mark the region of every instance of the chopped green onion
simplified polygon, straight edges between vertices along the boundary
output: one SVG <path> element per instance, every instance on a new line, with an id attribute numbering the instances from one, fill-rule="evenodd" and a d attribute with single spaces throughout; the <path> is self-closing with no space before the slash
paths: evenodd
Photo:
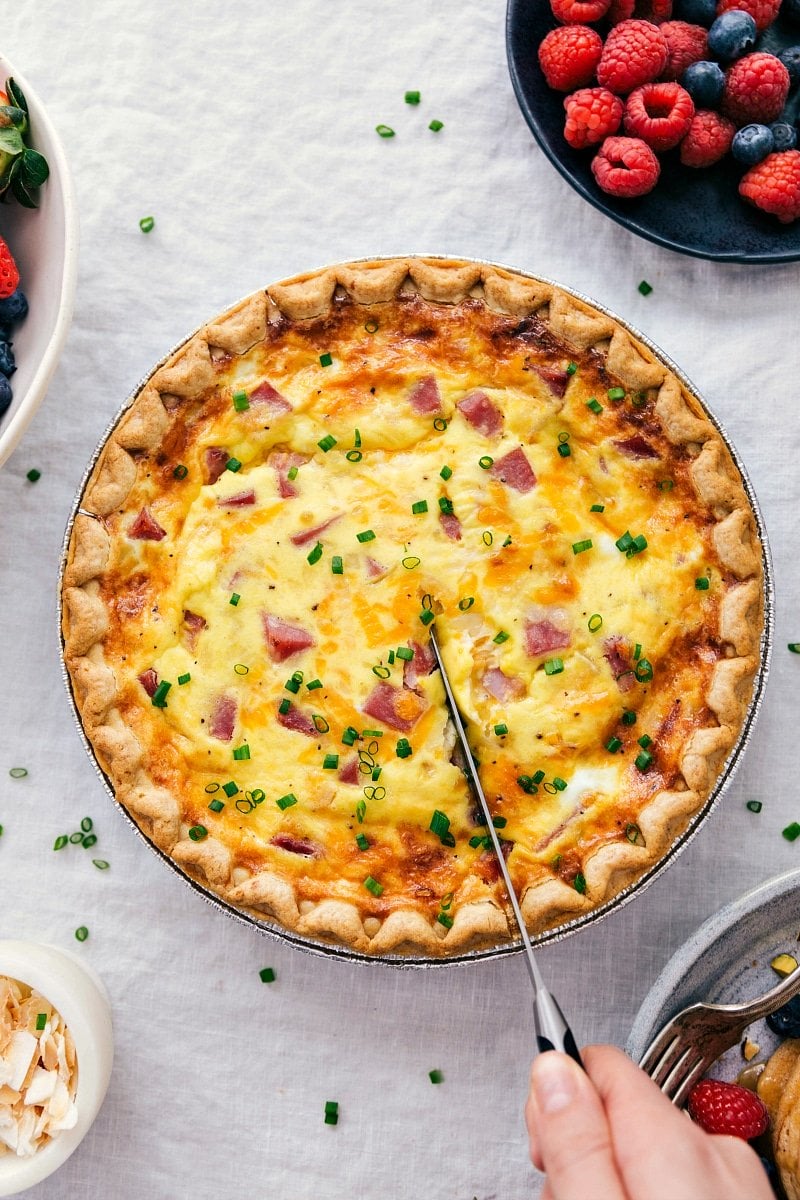
<path id="1" fill-rule="evenodd" d="M 247 665 L 240 663 L 236 663 L 234 666 L 234 672 L 238 675 L 243 676 L 249 673 L 249 668 Z"/>
<path id="2" fill-rule="evenodd" d="M 375 130 L 381 138 L 391 138 L 395 136 L 395 132 L 392 128 L 385 124 L 380 124 L 375 127 Z"/>
<path id="3" fill-rule="evenodd" d="M 800 654 L 800 643 L 788 643 L 787 647 L 789 651 L 796 654 Z"/>
<path id="4" fill-rule="evenodd" d="M 631 844 L 640 845 L 646 845 L 645 840 L 638 825 L 634 823 L 630 823 L 626 825 L 625 834 L 626 838 Z"/>
<path id="5" fill-rule="evenodd" d="M 482 535 L 482 539 L 485 545 L 490 546 L 493 542 L 493 535 L 491 531 L 487 530 Z"/>
<path id="6" fill-rule="evenodd" d="M 573 883 L 574 888 L 578 893 L 583 894 L 586 892 L 586 880 L 584 875 L 579 871 L 574 878 Z"/>
<path id="7" fill-rule="evenodd" d="M 85 926 L 79 926 L 75 931 L 75 938 L 80 942 L 85 942 L 89 936 L 89 929 Z"/>
<path id="8" fill-rule="evenodd" d="M 633 538 L 630 546 L 626 552 L 627 557 L 631 557 L 647 548 L 648 544 L 646 537 L 641 534 Z"/>
<path id="9" fill-rule="evenodd" d="M 445 496 L 443 496 L 438 498 L 438 503 L 441 513 L 445 515 L 452 515 L 454 512 L 454 508 L 452 500 Z"/>
<path id="10" fill-rule="evenodd" d="M 361 448 L 362 444 L 361 436 L 360 432 L 357 427 L 354 431 L 354 448 Z"/>
<path id="11" fill-rule="evenodd" d="M 183 686 L 191 680 L 191 674 L 189 673 L 178 675 L 177 682 L 179 686 Z"/>
<path id="12" fill-rule="evenodd" d="M 430 624 L 434 619 L 434 613 L 429 609 L 423 609 L 419 616 L 420 621 L 425 625 Z"/>
<path id="13" fill-rule="evenodd" d="M 97 837 L 94 833 L 90 833 L 82 838 L 82 843 L 83 847 L 87 849 L 93 847 L 97 842 Z"/>
<path id="14" fill-rule="evenodd" d="M 208 794 L 212 794 L 220 790 L 220 786 L 217 782 L 213 782 L 206 785 L 204 790 Z"/>
<path id="15" fill-rule="evenodd" d="M 562 791 L 566 789 L 568 785 L 566 781 L 561 778 L 557 776 L 553 778 L 553 785 L 558 791 Z"/>
<path id="16" fill-rule="evenodd" d="M 338 768 L 339 762 L 339 755 L 337 754 L 329 753 L 324 756 L 322 767 L 325 770 L 334 770 Z"/>
<path id="17" fill-rule="evenodd" d="M 343 575 L 343 561 L 341 556 L 333 555 L 331 561 L 331 573 L 338 575 Z"/>
<path id="18" fill-rule="evenodd" d="M 356 806 L 356 816 L 359 823 L 362 823 L 366 814 L 366 803 L 364 800 L 360 800 Z"/>
<path id="19" fill-rule="evenodd" d="M 367 529 L 357 534 L 356 536 L 358 543 L 366 543 L 376 539 L 376 533 L 371 529 Z"/>
<path id="20" fill-rule="evenodd" d="M 383 731 L 374 729 L 364 729 L 361 736 L 364 738 L 379 738 L 383 736 Z"/>
<path id="21" fill-rule="evenodd" d="M 41 473 L 37 468 L 33 468 L 28 471 L 26 476 L 30 483 L 34 483 L 38 481 L 41 477 Z"/>
<path id="22" fill-rule="evenodd" d="M 606 749 L 613 754 L 617 753 L 622 748 L 622 741 L 614 735 L 606 744 Z"/>
<path id="23" fill-rule="evenodd" d="M 53 850 L 56 851 L 63 849 L 69 842 L 69 838 L 65 835 L 59 835 L 56 839 L 53 846 Z"/>
<path id="24" fill-rule="evenodd" d="M 238 391 L 234 393 L 233 392 L 232 401 L 234 409 L 238 412 L 242 412 L 248 410 L 250 406 L 246 392 L 242 391 Z"/>
<path id="25" fill-rule="evenodd" d="M 504 548 L 512 544 L 512 540 L 511 535 L 507 536 L 503 543 Z"/>
<path id="26" fill-rule="evenodd" d="M 595 397 L 594 397 L 587 401 L 585 406 L 590 409 L 594 414 L 599 414 L 603 411 L 603 407 Z"/>
<path id="27" fill-rule="evenodd" d="M 156 707 L 162 708 L 166 708 L 166 697 L 172 685 L 170 682 L 164 680 L 159 683 L 151 699 L 151 704 Z"/>
<path id="28" fill-rule="evenodd" d="M 479 466 L 484 470 L 489 470 L 492 466 L 494 461 L 492 457 L 487 455 L 483 455 L 479 460 Z"/>
<path id="29" fill-rule="evenodd" d="M 407 739 L 402 738 L 398 740 L 396 747 L 396 755 L 400 758 L 406 758 L 412 755 L 413 751 L 411 746 Z"/>
<path id="30" fill-rule="evenodd" d="M 363 456 L 361 450 L 353 449 L 348 451 L 345 457 L 348 461 L 353 463 L 361 461 Z"/>
<path id="31" fill-rule="evenodd" d="M 566 375 L 570 376 L 574 375 L 578 369 L 578 365 L 572 360 L 568 365 L 566 369 Z"/>
<path id="32" fill-rule="evenodd" d="M 328 1125 L 334 1126 L 338 1125 L 338 1106 L 336 1110 L 328 1111 L 328 1104 L 334 1105 L 336 1102 L 328 1102 L 326 1105 L 326 1110 L 324 1116 L 324 1123 Z M 386 136 L 388 135 L 382 134 L 380 136 Z"/>
<path id="33" fill-rule="evenodd" d="M 363 886 L 375 896 L 380 897 L 384 890 L 382 885 L 369 874 L 363 882 Z"/>
<path id="34" fill-rule="evenodd" d="M 493 639 L 494 644 L 502 644 L 511 638 L 509 633 L 501 630 L 497 633 Z"/>
<path id="35" fill-rule="evenodd" d="M 545 661 L 544 666 L 545 672 L 548 677 L 563 672 L 564 668 L 563 660 L 557 657 Z"/>
<path id="36" fill-rule="evenodd" d="M 319 561 L 322 556 L 323 550 L 323 544 L 318 540 L 307 556 L 307 562 L 312 565 Z"/>
<path id="37" fill-rule="evenodd" d="M 155 223 L 153 216 L 147 216 L 140 219 L 139 224 L 140 230 L 144 233 L 148 233 L 153 230 Z"/>
<path id="38" fill-rule="evenodd" d="M 652 739 L 647 734 L 643 734 L 638 740 L 637 738 L 638 743 L 643 749 L 647 749 L 652 743 Z"/>
<path id="39" fill-rule="evenodd" d="M 434 132 L 438 132 L 444 127 L 442 122 L 437 119 L 433 119 L 429 124 L 428 129 Z"/>
<path id="40" fill-rule="evenodd" d="M 308 690 L 320 690 L 323 686 L 322 682 L 317 678 L 309 682 L 306 686 Z"/>
<path id="41" fill-rule="evenodd" d="M 298 803 L 297 797 L 293 793 L 289 793 L 277 799 L 276 805 L 282 812 Z"/>
<path id="42" fill-rule="evenodd" d="M 637 663 L 634 673 L 638 682 L 646 682 L 652 680 L 654 673 L 652 665 L 646 658 L 641 658 Z"/>
<path id="43" fill-rule="evenodd" d="M 402 566 L 408 570 L 413 570 L 422 563 L 420 558 L 416 556 L 407 556 L 402 559 Z"/>
<path id="44" fill-rule="evenodd" d="M 325 352 L 319 356 L 319 362 L 322 367 L 329 367 L 332 363 L 332 356 L 329 352 Z"/>
<path id="45" fill-rule="evenodd" d="M 418 105 L 420 102 L 421 96 L 419 91 L 406 91 L 404 98 L 406 103 L 410 105 Z"/>
<path id="46" fill-rule="evenodd" d="M 454 920 L 447 912 L 441 911 L 437 914 L 436 921 L 447 929 L 453 928 Z"/>
<path id="47" fill-rule="evenodd" d="M 428 504 L 426 500 L 421 500 L 416 502 L 412 503 L 411 510 L 413 514 L 417 515 L 425 513 L 428 511 Z"/>
<path id="48" fill-rule="evenodd" d="M 287 478 L 291 481 L 295 480 L 298 476 L 299 470 L 297 465 L 292 465 L 287 472 Z"/>
<path id="49" fill-rule="evenodd" d="M 659 482 L 657 485 L 658 489 L 664 491 L 671 491 L 675 485 L 671 479 L 667 479 Z"/>
<path id="50" fill-rule="evenodd" d="M 559 455 L 563 457 L 567 457 L 571 455 L 571 450 L 569 444 L 566 442 L 560 442 L 557 447 Z"/>
<path id="51" fill-rule="evenodd" d="M 225 803 L 218 799 L 215 799 L 210 802 L 208 806 L 209 810 L 215 813 L 221 812 L 225 807 Z"/>
<path id="52" fill-rule="evenodd" d="M 593 504 L 590 508 L 589 512 L 596 512 L 600 513 L 604 512 L 605 508 L 604 504 Z"/>
<path id="53" fill-rule="evenodd" d="M 440 476 L 443 480 L 447 481 L 451 478 L 453 473 L 451 468 L 447 465 L 442 467 L 440 472 Z"/>
<path id="54" fill-rule="evenodd" d="M 629 531 L 626 531 L 620 538 L 615 541 L 615 545 L 620 552 L 627 552 L 633 544 L 633 538 Z"/>
<path id="55" fill-rule="evenodd" d="M 625 389 L 621 387 L 613 387 L 608 390 L 607 394 L 610 401 L 620 401 L 625 399 Z"/>
<path id="56" fill-rule="evenodd" d="M 652 293 L 653 289 L 652 287 L 646 280 L 642 280 L 638 286 L 638 290 L 641 295 L 646 296 Z"/>
<path id="57" fill-rule="evenodd" d="M 635 763 L 636 766 L 640 772 L 644 772 L 648 770 L 653 760 L 653 756 L 648 750 L 644 750 L 636 756 Z"/>
<path id="58" fill-rule="evenodd" d="M 47 1022 L 47 1013 L 37 1013 L 36 1023 L 35 1027 L 37 1031 L 42 1031 L 45 1029 Z"/>
<path id="59" fill-rule="evenodd" d="M 371 778 L 373 782 L 377 782 L 379 779 L 382 772 L 382 768 L 376 765 L 373 769 L 371 773 Z"/>
<path id="60" fill-rule="evenodd" d="M 249 745 L 246 743 L 233 749 L 233 759 L 239 761 L 251 759 Z"/>
<path id="61" fill-rule="evenodd" d="M 358 833 L 355 839 L 358 846 L 361 851 L 365 851 L 369 849 L 369 841 L 366 835 L 362 833 Z"/>
<path id="62" fill-rule="evenodd" d="M 240 594 L 233 592 L 229 600 L 229 604 L 232 606 L 238 606 L 241 598 Z"/>
<path id="63" fill-rule="evenodd" d="M 225 469 L 233 473 L 238 473 L 242 465 L 241 461 L 237 457 L 232 457 L 227 461 Z"/>
<path id="64" fill-rule="evenodd" d="M 376 676 L 382 679 L 388 679 L 392 673 L 389 668 L 381 664 L 372 667 L 372 671 Z"/>
<path id="65" fill-rule="evenodd" d="M 232 780 L 223 785 L 222 784 L 222 789 L 229 798 L 231 798 L 239 792 L 239 786 Z"/>
<path id="66" fill-rule="evenodd" d="M 782 836 L 788 841 L 792 842 L 800 836 L 800 824 L 794 822 L 782 830 Z"/>
<path id="67" fill-rule="evenodd" d="M 638 661 L 641 657 L 642 647 L 640 643 L 636 643 L 635 646 L 633 655 L 634 661 Z"/>
<path id="68" fill-rule="evenodd" d="M 505 736 L 508 732 L 508 726 L 504 723 L 499 723 L 494 726 L 494 733 L 499 736 Z"/>
<path id="69" fill-rule="evenodd" d="M 298 677 L 299 673 L 295 673 L 284 685 L 284 690 L 287 690 L 294 694 L 298 694 L 302 681 L 302 676 Z"/>
<path id="70" fill-rule="evenodd" d="M 276 975 L 275 970 L 271 967 L 265 967 L 259 971 L 259 978 L 264 983 L 270 983 L 275 981 Z"/>
<path id="71" fill-rule="evenodd" d="M 489 848 L 485 845 L 486 841 L 490 843 L 490 839 L 485 837 L 482 835 L 473 835 L 469 840 L 469 846 L 472 848 L 480 848 L 478 847 Z"/>
<path id="72" fill-rule="evenodd" d="M 353 746 L 358 738 L 358 731 L 352 727 L 347 727 L 344 731 L 341 739 L 342 743 L 348 746 Z"/>
<path id="73" fill-rule="evenodd" d="M 379 323 L 374 319 L 369 319 L 364 326 L 365 330 L 370 334 L 373 334 L 377 332 L 379 328 Z"/>
<path id="74" fill-rule="evenodd" d="M 755 800 L 751 800 L 746 803 L 746 808 L 750 811 L 756 814 L 760 812 L 763 806 L 762 802 Z"/>
<path id="75" fill-rule="evenodd" d="M 71 844 L 78 844 L 82 842 L 83 836 L 81 832 L 77 831 L 70 836 L 69 840 Z"/>
<path id="76" fill-rule="evenodd" d="M 596 632 L 601 628 L 603 621 L 601 614 L 595 613 L 590 616 L 588 623 L 588 627 L 591 632 Z"/>
<path id="77" fill-rule="evenodd" d="M 507 818 L 503 816 L 494 816 L 492 819 L 492 825 L 497 829 L 501 829 L 506 827 L 507 823 Z"/>
<path id="78" fill-rule="evenodd" d="M 290 711 L 291 707 L 291 703 L 288 698 L 283 698 L 280 703 L 278 710 L 281 715 L 286 715 Z"/>
<path id="79" fill-rule="evenodd" d="M 448 832 L 450 825 L 450 820 L 445 813 L 440 810 L 434 810 L 430 823 L 429 828 L 437 837 L 441 837 Z"/>
<path id="80" fill-rule="evenodd" d="M 332 449 L 337 443 L 337 439 L 329 434 L 324 437 L 317 443 L 320 449 L 321 449 L 326 453 Z"/>
<path id="81" fill-rule="evenodd" d="M 182 464 L 178 464 L 173 471 L 173 477 L 177 479 L 182 480 L 186 478 L 188 474 L 188 468 Z"/>
<path id="82" fill-rule="evenodd" d="M 329 732 L 330 726 L 327 720 L 320 714 L 312 714 L 312 720 L 316 730 L 320 733 L 324 733 Z"/>
<path id="83" fill-rule="evenodd" d="M 26 777 L 28 773 L 27 769 L 23 767 L 14 767 L 9 770 L 9 774 L 11 778 L 18 779 Z"/>
<path id="84" fill-rule="evenodd" d="M 458 606 L 461 611 L 466 611 L 474 605 L 475 601 L 474 597 L 466 597 L 459 600 Z"/>
<path id="85" fill-rule="evenodd" d="M 198 824 L 190 828 L 188 832 L 190 839 L 196 842 L 204 840 L 208 836 L 208 832 L 205 826 Z"/>
<path id="86" fill-rule="evenodd" d="M 411 647 L 401 646 L 396 649 L 396 656 L 402 660 L 407 661 L 413 660 L 414 655 L 414 651 Z"/>
<path id="87" fill-rule="evenodd" d="M 525 775 L 520 775 L 516 781 L 522 790 L 528 794 L 533 794 L 539 789 L 534 785 L 532 777 Z"/>
<path id="88" fill-rule="evenodd" d="M 635 711 L 631 710 L 624 710 L 621 719 L 622 724 L 626 726 L 631 726 L 635 724 L 637 719 L 637 715 Z"/>
<path id="89" fill-rule="evenodd" d="M 590 549 L 593 547 L 593 543 L 591 539 L 585 539 L 572 544 L 573 555 L 577 555 Z"/>

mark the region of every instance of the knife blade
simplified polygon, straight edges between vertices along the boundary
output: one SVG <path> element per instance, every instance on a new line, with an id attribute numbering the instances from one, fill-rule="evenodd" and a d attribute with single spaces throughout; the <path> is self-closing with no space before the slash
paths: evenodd
<path id="1" fill-rule="evenodd" d="M 525 953 L 528 970 L 534 992 L 533 1012 L 537 1047 L 539 1051 L 558 1050 L 568 1055 L 583 1066 L 575 1038 L 555 998 L 546 987 L 536 961 L 527 929 L 505 860 L 500 842 L 469 744 L 460 711 L 454 696 L 435 631 L 430 628 L 430 642 L 441 676 L 455 728 L 464 754 L 468 777 L 483 813 L 513 914 L 518 926 Z"/>

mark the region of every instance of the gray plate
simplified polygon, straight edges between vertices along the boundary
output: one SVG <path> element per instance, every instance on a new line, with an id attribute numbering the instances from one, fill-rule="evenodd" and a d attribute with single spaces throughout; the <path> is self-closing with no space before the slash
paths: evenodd
<path id="1" fill-rule="evenodd" d="M 627 1044 L 627 1052 L 638 1062 L 655 1036 L 669 1019 L 687 1005 L 700 1001 L 739 1003 L 753 999 L 767 991 L 779 981 L 769 963 L 779 953 L 785 952 L 800 957 L 800 870 L 794 870 L 764 884 L 723 908 L 706 921 L 670 960 L 651 989 L 638 1013 Z M 719 1059 L 709 1074 L 733 1082 L 745 1065 L 740 1048 L 735 1046 Z M 750 1026 L 748 1036 L 761 1047 L 757 1060 L 762 1061 L 775 1050 L 781 1039 L 771 1031 L 763 1019 Z"/>
<path id="2" fill-rule="evenodd" d="M 554 942 L 604 918 L 608 913 L 618 910 L 643 891 L 683 850 L 693 838 L 704 818 L 712 811 L 730 782 L 741 754 L 750 738 L 754 722 L 761 705 L 770 660 L 774 631 L 774 587 L 771 560 L 763 518 L 752 486 L 741 459 L 720 422 L 704 404 L 706 413 L 724 441 L 739 471 L 755 517 L 762 548 L 765 620 L 760 649 L 760 667 L 754 683 L 753 696 L 740 734 L 706 803 L 659 861 L 644 875 L 605 904 L 590 912 L 531 938 L 535 946 Z M 81 725 L 68 673 L 64 664 L 62 639 L 62 673 L 78 731 L 96 771 L 122 815 L 148 846 L 210 904 L 231 917 L 309 952 L 350 962 L 379 963 L 403 967 L 429 967 L 465 964 L 521 952 L 523 948 L 519 940 L 442 959 L 433 957 L 392 954 L 372 957 L 318 938 L 298 935 L 229 905 L 188 876 L 147 838 L 115 797 L 112 785 L 100 767 Z M 670 358 L 637 329 L 591 298 L 548 279 L 517 268 L 481 260 L 471 260 L 553 286 L 611 317 L 647 347 L 697 397 L 699 392 Z M 109 436 L 141 390 L 151 372 L 131 394 L 105 431 L 85 471 L 70 513 L 64 537 L 58 583 L 58 613 L 60 638 L 60 598 L 70 536 L 86 485 Z M 387 256 L 387 259 L 412 257 L 464 261 L 462 256 L 420 254 L 411 256 Z M 163 357 L 159 367 L 196 334 L 196 329 Z M 369 258 L 354 261 L 375 261 Z"/>

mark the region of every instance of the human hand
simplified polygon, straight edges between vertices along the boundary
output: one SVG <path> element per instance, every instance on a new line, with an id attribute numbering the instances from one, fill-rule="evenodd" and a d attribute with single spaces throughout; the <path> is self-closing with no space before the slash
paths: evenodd
<path id="1" fill-rule="evenodd" d="M 707 1134 L 671 1104 L 647 1075 L 620 1051 L 610 1046 L 593 1046 L 581 1051 L 586 1073 L 565 1055 L 549 1051 L 538 1056 L 532 1066 L 530 1091 L 525 1111 L 532 1163 L 548 1175 L 541 1200 L 774 1200 L 772 1189 L 754 1151 L 740 1138 Z"/>

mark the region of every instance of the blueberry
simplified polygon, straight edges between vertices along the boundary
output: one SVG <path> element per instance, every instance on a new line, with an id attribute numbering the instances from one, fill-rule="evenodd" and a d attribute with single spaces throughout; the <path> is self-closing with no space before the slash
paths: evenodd
<path id="1" fill-rule="evenodd" d="M 800 45 L 796 45 L 787 48 L 778 55 L 779 59 L 786 67 L 789 73 L 791 86 L 796 86 L 800 81 Z"/>
<path id="2" fill-rule="evenodd" d="M 718 64 L 708 61 L 699 61 L 688 66 L 682 75 L 681 82 L 683 86 L 690 95 L 697 108 L 704 109 L 712 109 L 716 107 L 722 95 L 725 79 L 724 72 Z"/>
<path id="3" fill-rule="evenodd" d="M 0 341 L 0 373 L 8 378 L 15 372 L 16 366 L 14 354 L 10 344 L 4 341 Z"/>
<path id="4" fill-rule="evenodd" d="M 794 997 L 783 1006 L 766 1018 L 767 1024 L 775 1033 L 782 1037 L 789 1037 L 793 1038 L 800 1037 L 800 995 Z"/>
<path id="5" fill-rule="evenodd" d="M 8 323 L 15 324 L 24 319 L 28 312 L 28 302 L 22 291 L 18 288 L 12 295 L 6 298 L 0 299 L 0 323 Z"/>
<path id="6" fill-rule="evenodd" d="M 698 24 L 708 27 L 715 21 L 716 11 L 716 0 L 679 0 L 676 16 L 683 21 L 694 24 Z"/>
<path id="7" fill-rule="evenodd" d="M 717 58 L 728 61 L 738 58 L 749 52 L 754 47 L 757 34 L 755 21 L 750 14 L 739 10 L 729 10 L 717 17 L 709 30 L 708 39 L 708 50 Z"/>
<path id="8" fill-rule="evenodd" d="M 769 128 L 773 136 L 774 146 L 775 151 L 784 151 L 794 149 L 797 143 L 797 132 L 793 125 L 786 122 L 780 121 L 770 125 Z"/>
<path id="9" fill-rule="evenodd" d="M 4 376 L 0 376 L 0 419 L 5 413 L 11 404 L 12 398 L 12 390 L 8 381 Z"/>
<path id="10" fill-rule="evenodd" d="M 773 135 L 769 127 L 761 124 L 750 124 L 738 130 L 734 136 L 731 149 L 734 158 L 739 162 L 747 166 L 753 166 L 760 162 L 775 149 L 775 144 Z"/>

